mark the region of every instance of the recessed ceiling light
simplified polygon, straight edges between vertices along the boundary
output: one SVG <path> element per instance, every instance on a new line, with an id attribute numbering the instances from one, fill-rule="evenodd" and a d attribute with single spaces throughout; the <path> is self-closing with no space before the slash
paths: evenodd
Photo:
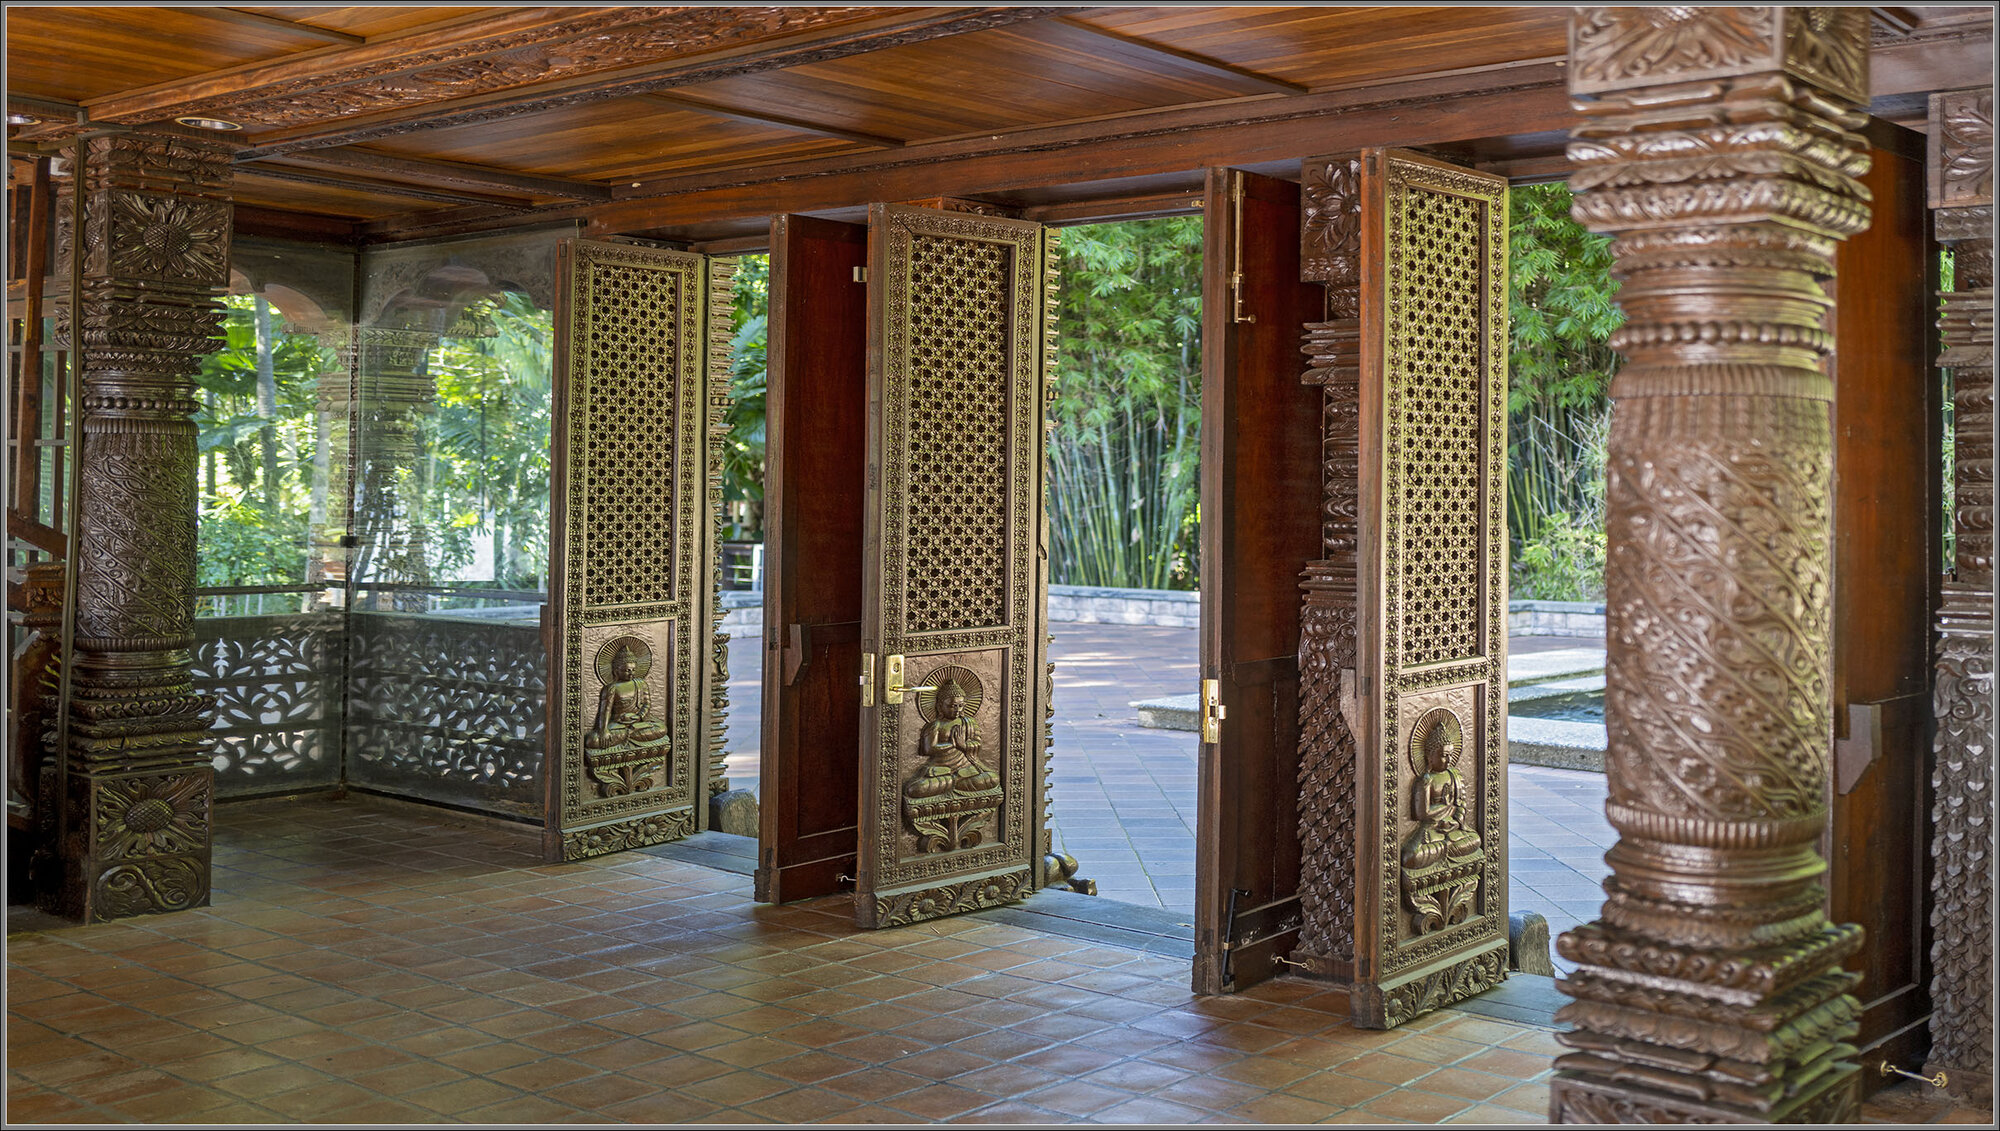
<path id="1" fill-rule="evenodd" d="M 242 128 L 239 124 L 221 119 L 199 116 L 183 116 L 175 119 L 177 123 L 197 128 L 216 131 L 236 131 Z"/>
<path id="2" fill-rule="evenodd" d="M 35 116 L 23 113 L 9 112 L 6 120 L 9 125 L 26 125 L 39 124 L 42 120 Z"/>

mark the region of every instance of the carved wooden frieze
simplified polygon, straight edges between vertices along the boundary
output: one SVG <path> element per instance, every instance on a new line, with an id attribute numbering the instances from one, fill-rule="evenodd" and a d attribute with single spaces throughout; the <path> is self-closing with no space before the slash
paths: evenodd
<path id="1" fill-rule="evenodd" d="M 209 760 L 210 701 L 192 683 L 197 461 L 192 377 L 220 329 L 220 293 L 227 282 L 230 160 L 228 149 L 202 140 L 135 134 L 94 137 L 68 153 L 72 170 L 81 164 L 85 239 L 69 270 L 80 272 L 81 309 L 69 324 L 81 327 L 81 438 L 77 474 L 81 489 L 74 542 L 77 599 L 72 676 L 58 772 L 63 780 L 61 879 L 44 897 L 58 911 L 77 918 L 110 918 L 196 906 L 208 900 L 213 769 Z"/>
<path id="2" fill-rule="evenodd" d="M 710 345 L 707 262 L 700 256 L 623 244 L 572 241 L 563 250 L 556 444 L 560 467 L 552 561 L 553 665 L 560 678 L 551 690 L 553 738 L 547 848 L 551 855 L 630 846 L 696 827 L 695 807 L 706 802 L 702 758 L 705 681 L 710 653 L 712 507 L 708 501 Z"/>
<path id="3" fill-rule="evenodd" d="M 1626 323 L 1610 343 L 1622 353 L 1607 458 L 1607 815 L 1619 835 L 1600 919 L 1561 936 L 1557 949 L 1578 966 L 1560 987 L 1575 1000 L 1557 1015 L 1572 1024 L 1551 1092 L 1551 1120 L 1791 1121 L 1854 1108 L 1855 979 L 1839 965 L 1861 945 L 1860 928 L 1827 923 L 1816 845 L 1825 827 L 1830 715 L 1831 575 L 1831 387 L 1820 364 L 1834 344 L 1823 327 L 1837 242 L 1868 224 L 1868 146 L 1858 133 L 1866 100 L 1866 12 L 1861 9 L 1591 9 L 1572 17 L 1572 91 L 1585 123 L 1572 132 L 1574 214 L 1592 230 L 1610 233 Z"/>
<path id="4" fill-rule="evenodd" d="M 715 51 L 773 36 L 836 26 L 894 11 L 880 8 L 704 8 L 680 6 L 599 9 L 497 35 L 472 37 L 414 52 L 371 47 L 334 57 L 326 73 L 274 82 L 245 81 L 234 93 L 113 115 L 107 121 L 161 121 L 192 115 L 215 117 L 254 127 L 285 127 L 388 111 Z"/>

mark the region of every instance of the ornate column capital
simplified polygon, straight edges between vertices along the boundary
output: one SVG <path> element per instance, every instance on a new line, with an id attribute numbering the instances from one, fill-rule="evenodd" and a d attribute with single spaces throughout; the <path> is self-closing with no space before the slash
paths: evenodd
<path id="1" fill-rule="evenodd" d="M 1751 74 L 1781 74 L 1808 83 L 1854 104 L 1868 104 L 1868 13 L 1866 8 L 1645 6 L 1578 8 L 1569 28 L 1570 90 L 1575 95 L 1594 95 L 1742 77 Z"/>

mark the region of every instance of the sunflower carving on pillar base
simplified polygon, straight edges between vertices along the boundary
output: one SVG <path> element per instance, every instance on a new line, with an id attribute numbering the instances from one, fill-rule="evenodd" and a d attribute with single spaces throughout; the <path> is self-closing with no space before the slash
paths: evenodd
<path id="1" fill-rule="evenodd" d="M 923 767 L 904 786 L 904 820 L 925 853 L 935 853 L 976 847 L 985 841 L 991 819 L 997 817 L 1004 795 L 998 775 L 981 757 L 981 737 L 976 717 L 984 689 L 976 674 L 963 667 L 947 666 L 933 670 L 922 681 L 927 686 L 917 692 L 919 714 L 924 722 L 919 733 L 919 752 L 926 758 Z"/>

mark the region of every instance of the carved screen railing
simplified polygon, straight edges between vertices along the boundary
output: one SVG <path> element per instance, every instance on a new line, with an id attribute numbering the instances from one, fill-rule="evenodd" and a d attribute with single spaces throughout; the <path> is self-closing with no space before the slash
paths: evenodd
<path id="1" fill-rule="evenodd" d="M 316 790 L 336 786 L 340 779 L 341 650 L 344 646 L 341 615 L 335 611 L 292 615 L 207 617 L 196 619 L 193 675 L 196 691 L 213 697 L 215 707 L 214 752 L 216 795 L 222 799 Z"/>
<path id="2" fill-rule="evenodd" d="M 346 724 L 347 779 L 349 786 L 539 821 L 542 811 L 546 657 L 538 620 L 354 612 L 349 620 L 348 701 Z"/>

